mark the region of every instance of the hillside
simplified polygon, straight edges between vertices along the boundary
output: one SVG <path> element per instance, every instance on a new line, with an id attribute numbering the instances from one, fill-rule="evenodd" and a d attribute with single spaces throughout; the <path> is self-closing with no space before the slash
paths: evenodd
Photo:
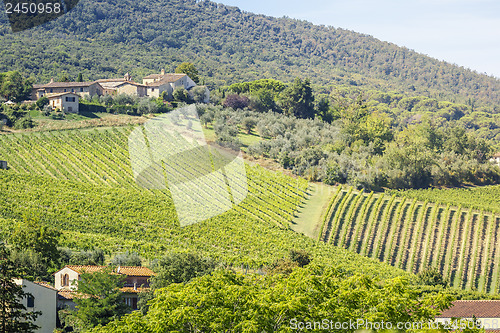
<path id="1" fill-rule="evenodd" d="M 469 202 L 463 206 L 453 206 L 465 201 L 452 199 L 465 191 L 456 190 L 395 192 L 400 196 L 358 192 L 351 188 L 339 188 L 332 196 L 323 218 L 319 239 L 327 243 L 342 247 L 369 257 L 375 258 L 400 268 L 416 273 L 435 266 L 454 287 L 497 293 L 500 289 L 498 282 L 500 274 L 500 265 L 498 265 L 500 241 L 497 235 L 500 225 L 500 215 L 487 210 L 499 205 L 498 187 L 478 188 L 468 196 Z M 489 202 L 481 203 L 480 197 L 487 197 Z"/>
<path id="2" fill-rule="evenodd" d="M 293 248 L 307 250 L 320 263 L 337 265 L 348 271 L 375 274 L 381 277 L 391 277 L 406 273 L 401 270 L 328 244 L 319 244 L 314 240 L 292 231 L 289 226 L 297 208 L 305 199 L 306 181 L 289 177 L 277 172 L 270 172 L 258 166 L 246 166 L 249 194 L 243 202 L 224 214 L 184 228 L 179 226 L 171 194 L 168 190 L 147 190 L 138 188 L 132 178 L 128 152 L 128 136 L 130 128 L 102 129 L 41 132 L 0 136 L 0 159 L 9 161 L 10 170 L 0 170 L 0 237 L 8 236 L 27 212 L 32 216 L 39 216 L 42 222 L 54 226 L 63 233 L 62 245 L 74 249 L 87 249 L 100 248 L 110 253 L 125 251 L 137 251 L 147 259 L 157 258 L 168 252 L 196 252 L 233 266 L 261 267 L 281 257 Z"/>
<path id="3" fill-rule="evenodd" d="M 30 31 L 12 34 L 5 22 L 0 28 L 0 72 L 15 69 L 34 76 L 37 82 L 47 81 L 51 76 L 59 77 L 62 72 L 74 78 L 81 71 L 86 79 L 120 76 L 129 71 L 136 79 L 164 68 L 172 71 L 181 61 L 191 61 L 200 69 L 202 80 L 212 88 L 227 84 L 263 78 L 275 78 L 290 82 L 296 76 L 309 77 L 318 85 L 340 84 L 350 86 L 359 86 L 382 91 L 409 92 L 451 101 L 486 106 L 486 112 L 498 112 L 500 80 L 449 64 L 363 34 L 331 27 L 317 26 L 307 22 L 286 18 L 276 18 L 244 12 L 238 9 L 207 1 L 182 0 L 134 1 L 101 0 L 95 1 L 83 0 L 68 14 L 55 21 Z"/>

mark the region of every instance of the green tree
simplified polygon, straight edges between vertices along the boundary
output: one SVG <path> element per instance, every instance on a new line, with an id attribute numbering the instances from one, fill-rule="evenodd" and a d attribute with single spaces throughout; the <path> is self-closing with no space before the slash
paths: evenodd
<path id="1" fill-rule="evenodd" d="M 64 74 L 61 74 L 58 80 L 60 82 L 69 82 L 71 81 L 69 77 L 66 73 L 62 73 Z"/>
<path id="2" fill-rule="evenodd" d="M 293 324 L 298 321 L 319 322 L 326 318 L 339 323 L 362 320 L 373 322 L 391 322 L 394 326 L 399 322 L 433 322 L 436 315 L 451 305 L 451 297 L 443 294 L 428 294 L 420 297 L 405 278 L 399 277 L 381 282 L 364 275 L 348 275 L 334 268 L 308 265 L 307 268 L 297 268 L 288 276 L 279 274 L 263 276 L 252 275 L 242 276 L 230 271 L 219 271 L 197 278 L 186 284 L 172 284 L 156 292 L 149 311 L 145 316 L 138 314 L 127 315 L 121 320 L 110 323 L 107 327 L 95 330 L 95 332 L 128 332 L 138 327 L 143 332 L 274 332 L 293 331 Z M 330 327 L 328 332 L 353 332 L 358 329 Z"/>
<path id="3" fill-rule="evenodd" d="M 30 333 L 39 328 L 34 323 L 40 312 L 27 311 L 23 303 L 25 298 L 32 296 L 22 290 L 22 286 L 17 285 L 13 279 L 18 277 L 17 266 L 10 258 L 10 254 L 4 243 L 0 241 L 0 332 L 5 333 L 14 333 L 21 332 Z"/>
<path id="4" fill-rule="evenodd" d="M 43 110 L 45 106 L 49 104 L 49 101 L 47 97 L 45 96 L 41 96 L 36 102 L 36 106 L 37 106 L 39 110 Z"/>
<path id="5" fill-rule="evenodd" d="M 242 124 L 245 129 L 246 129 L 247 133 L 247 134 L 251 134 L 252 129 L 257 125 L 257 120 L 253 117 L 246 117 L 242 120 Z"/>
<path id="6" fill-rule="evenodd" d="M 12 72 L 0 73 L 0 95 L 6 99 L 16 102 L 22 102 L 22 101 L 30 98 L 32 87 L 32 83 L 31 79 L 24 79 L 19 72 L 15 71 L 10 71 Z"/>
<path id="7" fill-rule="evenodd" d="M 83 74 L 80 72 L 78 75 L 77 80 L 75 81 L 79 82 L 83 82 Z"/>
<path id="8" fill-rule="evenodd" d="M 298 118 L 314 118 L 314 98 L 309 79 L 302 81 L 300 78 L 296 78 L 292 85 L 281 92 L 279 96 L 279 103 L 285 114 L 295 116 Z"/>
<path id="9" fill-rule="evenodd" d="M 187 90 L 182 87 L 178 87 L 174 89 L 173 95 L 174 101 L 180 102 L 184 102 L 186 103 L 190 101 L 189 94 Z"/>
<path id="10" fill-rule="evenodd" d="M 179 254 L 171 254 L 164 257 L 159 260 L 155 268 L 154 268 L 156 275 L 151 278 L 151 290 L 147 292 L 142 293 L 138 304 L 140 309 L 145 313 L 148 308 L 147 302 L 152 299 L 155 290 L 166 287 L 173 283 L 185 283 L 197 277 L 209 274 L 216 268 L 217 264 L 216 262 L 209 258 L 205 258 L 193 253 L 181 253 Z"/>
<path id="11" fill-rule="evenodd" d="M 189 62 L 183 62 L 175 69 L 175 73 L 183 73 L 187 75 L 197 84 L 199 83 L 199 75 L 198 71 L 194 65 L 195 64 L 193 64 Z"/>
<path id="12" fill-rule="evenodd" d="M 15 250 L 21 250 L 32 251 L 41 255 L 46 263 L 50 266 L 53 267 L 57 266 L 60 252 L 57 247 L 59 242 L 60 233 L 55 229 L 49 226 L 43 225 L 37 217 L 26 217 L 24 222 L 20 223 L 12 235 L 9 240 Z"/>
<path id="13" fill-rule="evenodd" d="M 76 310 L 67 315 L 65 321 L 66 326 L 71 326 L 80 330 L 87 330 L 99 325 L 105 325 L 111 321 L 118 319 L 130 310 L 128 306 L 123 301 L 120 289 L 124 284 L 124 280 L 123 276 L 117 274 L 113 274 L 111 267 L 99 272 L 89 273 L 85 272 L 81 274 L 81 280 L 77 281 L 78 287 L 78 296 L 73 300 L 76 304 Z"/>

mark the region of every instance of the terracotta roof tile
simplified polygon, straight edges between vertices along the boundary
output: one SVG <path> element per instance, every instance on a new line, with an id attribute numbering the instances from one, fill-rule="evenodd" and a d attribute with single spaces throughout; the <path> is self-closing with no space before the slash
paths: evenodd
<path id="1" fill-rule="evenodd" d="M 73 265 L 68 265 L 64 267 L 67 268 L 68 268 L 80 274 L 84 272 L 89 273 L 99 272 L 108 266 L 93 266 Z"/>
<path id="2" fill-rule="evenodd" d="M 60 292 L 59 290 L 57 294 L 58 298 L 58 299 L 69 300 L 71 300 L 75 298 L 78 293 L 75 291 L 65 290 L 61 290 Z"/>
<path id="3" fill-rule="evenodd" d="M 82 87 L 86 87 L 90 86 L 95 83 L 97 82 L 95 81 L 91 81 L 93 82 L 51 82 L 46 84 L 38 85 L 34 86 L 34 88 L 67 88 Z"/>
<path id="4" fill-rule="evenodd" d="M 452 302 L 453 306 L 449 309 L 444 311 L 441 315 L 437 316 L 437 318 L 471 318 L 474 316 L 477 318 L 500 318 L 500 300 L 461 300 Z"/>
<path id="5" fill-rule="evenodd" d="M 35 281 L 34 283 L 36 284 L 52 290 L 58 290 L 46 282 L 42 281 Z"/>
<path id="6" fill-rule="evenodd" d="M 115 268 L 115 272 L 128 276 L 133 276 L 150 277 L 156 274 L 150 269 L 146 267 L 134 266 L 119 266 Z M 68 268 L 80 274 L 84 272 L 90 273 L 99 272 L 105 268 L 110 266 L 90 266 L 72 265 L 68 265 L 64 268 Z"/>
<path id="7" fill-rule="evenodd" d="M 168 74 L 163 74 L 165 75 L 158 74 L 154 74 L 146 77 L 143 79 L 154 79 L 157 81 L 146 84 L 149 86 L 157 86 L 168 83 L 172 83 L 175 82 L 184 77 L 188 75 L 181 73 L 170 73 Z"/>
<path id="8" fill-rule="evenodd" d="M 146 277 L 153 276 L 155 273 L 150 269 L 146 267 L 132 266 L 118 266 L 116 270 L 119 274 L 123 274 L 129 276 L 141 276 Z"/>

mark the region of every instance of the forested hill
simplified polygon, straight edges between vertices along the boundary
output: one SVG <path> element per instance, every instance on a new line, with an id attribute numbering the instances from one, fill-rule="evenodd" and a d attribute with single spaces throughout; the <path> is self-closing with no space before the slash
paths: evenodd
<path id="1" fill-rule="evenodd" d="M 365 35 L 346 30 L 314 25 L 308 22 L 286 18 L 276 18 L 244 12 L 238 9 L 208 1 L 180 0 L 82 0 L 73 11 L 55 21 L 30 31 L 12 34 L 6 24 L 0 25 L 0 72 L 15 69 L 35 76 L 40 83 L 65 71 L 72 78 L 82 71 L 86 79 L 123 75 L 127 71 L 137 78 L 147 73 L 156 72 L 163 67 L 172 71 L 180 61 L 191 61 L 198 67 L 206 83 L 211 87 L 262 78 L 274 78 L 289 82 L 296 76 L 307 77 L 320 85 L 335 84 L 363 85 L 370 89 L 412 92 L 460 103 L 489 105 L 489 111 L 500 104 L 500 80 L 431 58 L 408 49 Z"/>

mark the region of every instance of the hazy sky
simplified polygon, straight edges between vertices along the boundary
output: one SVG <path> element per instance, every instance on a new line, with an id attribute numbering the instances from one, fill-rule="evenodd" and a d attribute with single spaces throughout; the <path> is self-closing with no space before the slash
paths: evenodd
<path id="1" fill-rule="evenodd" d="M 423 54 L 500 78 L 500 0 L 342 0 L 308 0 L 304 1 L 282 0 L 216 0 L 227 5 L 236 6 L 246 11 L 278 17 L 287 16 L 312 22 L 351 30 L 371 35 L 379 39 L 407 47 Z"/>

